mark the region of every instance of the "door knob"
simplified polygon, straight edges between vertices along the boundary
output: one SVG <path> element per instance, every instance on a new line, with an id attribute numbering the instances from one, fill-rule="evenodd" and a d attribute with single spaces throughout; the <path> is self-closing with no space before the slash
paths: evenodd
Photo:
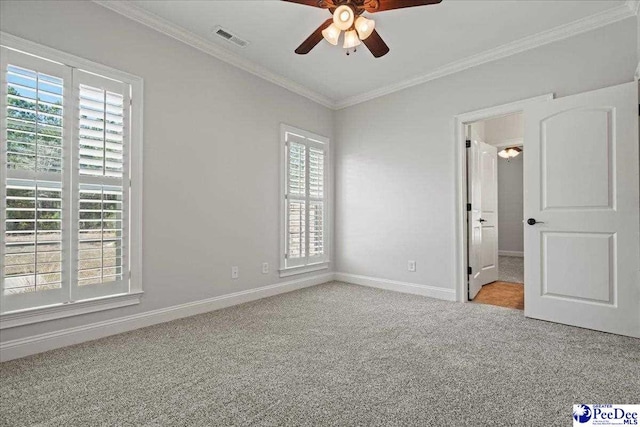
<path id="1" fill-rule="evenodd" d="M 480 222 L 482 223 L 488 221 L 482 218 L 480 218 L 479 221 Z"/>
<path id="2" fill-rule="evenodd" d="M 528 224 L 531 225 L 539 224 L 543 224 L 544 222 L 539 221 L 535 221 L 537 220 L 533 218 L 529 218 L 527 221 Z"/>

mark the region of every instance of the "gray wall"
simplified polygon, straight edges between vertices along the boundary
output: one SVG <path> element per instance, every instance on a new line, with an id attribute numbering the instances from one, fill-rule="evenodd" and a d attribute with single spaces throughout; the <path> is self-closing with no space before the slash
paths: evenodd
<path id="1" fill-rule="evenodd" d="M 328 109 L 240 70 L 90 2 L 62 1 L 23 2 L 0 1 L 0 30 L 135 74 L 145 78 L 143 278 L 145 294 L 141 305 L 1 331 L 5 341 L 239 291 L 279 281 L 276 272 L 278 257 L 278 168 L 278 128 L 280 121 L 331 137 L 336 157 L 336 223 L 334 257 L 338 271 L 453 288 L 454 188 L 454 151 L 452 145 L 452 117 L 457 114 L 550 92 L 563 96 L 629 81 L 636 67 L 636 19 L 628 19 L 616 24 L 332 113 Z M 240 265 L 240 280 L 230 281 L 230 265 Z M 270 276 L 260 275 L 260 264 L 266 260 L 272 265 Z M 408 259 L 417 260 L 417 273 L 407 273 Z"/>
<path id="2" fill-rule="evenodd" d="M 523 216 L 523 153 L 517 157 L 509 160 L 498 157 L 498 227 L 499 251 L 522 252 L 524 248 L 524 226 L 522 222 Z M 501 145 L 500 151 L 507 144 L 518 144 L 522 143 L 524 132 L 523 113 L 518 113 L 483 121 L 485 142 L 492 145 Z"/>
<path id="3" fill-rule="evenodd" d="M 3 31 L 140 76 L 144 79 L 144 132 L 143 299 L 141 305 L 4 330 L 0 337 L 4 341 L 208 298 L 278 282 L 279 226 L 279 124 L 284 122 L 331 138 L 333 129 L 332 112 L 316 103 L 240 70 L 151 29 L 88 1 L 62 1 L 25 2 L 1 1 L 0 27 Z M 232 264 L 240 267 L 240 279 L 231 281 L 229 271 Z M 261 275 L 261 262 L 270 262 L 271 274 Z"/>
<path id="4" fill-rule="evenodd" d="M 398 92 L 336 112 L 336 237 L 337 271 L 454 289 L 455 190 L 453 134 L 453 117 L 457 114 L 503 104 L 555 91 L 559 97 L 631 81 L 636 67 L 636 18 L 630 18 L 614 24 Z M 417 272 L 407 272 L 407 260 L 417 260 Z"/>
<path id="5" fill-rule="evenodd" d="M 523 239 L 524 235 L 523 214 L 523 159 L 525 152 L 523 151 L 519 156 L 508 160 L 498 157 L 498 242 L 499 251 L 524 252 Z"/>

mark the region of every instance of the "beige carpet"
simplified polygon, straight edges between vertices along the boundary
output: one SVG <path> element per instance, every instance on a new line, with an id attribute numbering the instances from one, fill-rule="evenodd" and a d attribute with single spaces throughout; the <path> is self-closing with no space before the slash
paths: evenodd
<path id="1" fill-rule="evenodd" d="M 0 364 L 0 426 L 78 426 L 117 425 L 121 426 L 318 425 L 417 425 L 422 426 L 479 425 L 570 426 L 573 403 L 637 403 L 640 391 L 640 340 L 523 318 L 521 311 L 477 304 L 460 304 L 345 284 L 331 283 L 30 357 Z"/>

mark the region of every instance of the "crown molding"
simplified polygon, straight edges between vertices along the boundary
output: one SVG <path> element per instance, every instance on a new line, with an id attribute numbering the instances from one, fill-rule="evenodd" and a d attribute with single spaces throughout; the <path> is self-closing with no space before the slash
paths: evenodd
<path id="1" fill-rule="evenodd" d="M 633 2 L 637 8 L 638 0 L 629 0 L 626 4 L 574 21 L 534 35 L 523 38 L 443 66 L 429 73 L 358 95 L 344 99 L 336 103 L 335 109 L 341 109 L 408 88 L 490 62 L 523 52 L 528 50 L 564 39 L 602 27 L 636 15 L 630 6 Z"/>
<path id="2" fill-rule="evenodd" d="M 637 16 L 639 14 L 640 8 L 640 0 L 627 0 L 625 4 L 630 9 L 633 14 Z"/>
<path id="3" fill-rule="evenodd" d="M 596 29 L 639 14 L 640 0 L 628 0 L 623 4 L 605 11 L 500 46 L 445 65 L 425 74 L 367 92 L 335 101 L 330 98 L 269 70 L 231 51 L 219 46 L 210 40 L 195 34 L 128 1 L 93 0 L 93 2 L 182 42 L 214 57 L 329 108 L 335 111 L 380 97 L 500 59 Z M 640 66 L 635 75 L 640 75 Z"/>
<path id="4" fill-rule="evenodd" d="M 336 108 L 333 100 L 302 85 L 269 70 L 232 52 L 221 47 L 209 40 L 185 29 L 128 1 L 93 0 L 93 2 L 162 33 L 243 70 L 309 99 L 331 109 Z"/>

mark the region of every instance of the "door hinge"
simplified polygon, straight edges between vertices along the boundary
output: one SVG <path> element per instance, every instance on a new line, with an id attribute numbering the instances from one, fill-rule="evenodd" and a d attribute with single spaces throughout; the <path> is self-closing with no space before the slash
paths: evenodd
<path id="1" fill-rule="evenodd" d="M 467 203 L 466 209 L 467 211 L 471 211 L 472 210 L 472 206 L 471 203 Z"/>
<path id="2" fill-rule="evenodd" d="M 285 259 L 288 259 L 288 254 L 285 253 L 284 256 Z"/>
<path id="3" fill-rule="evenodd" d="M 471 146 L 471 140 L 466 140 L 466 148 L 470 148 Z"/>
<path id="4" fill-rule="evenodd" d="M 467 273 L 468 271 L 468 275 L 471 275 L 472 273 L 472 267 L 468 266 Z"/>

